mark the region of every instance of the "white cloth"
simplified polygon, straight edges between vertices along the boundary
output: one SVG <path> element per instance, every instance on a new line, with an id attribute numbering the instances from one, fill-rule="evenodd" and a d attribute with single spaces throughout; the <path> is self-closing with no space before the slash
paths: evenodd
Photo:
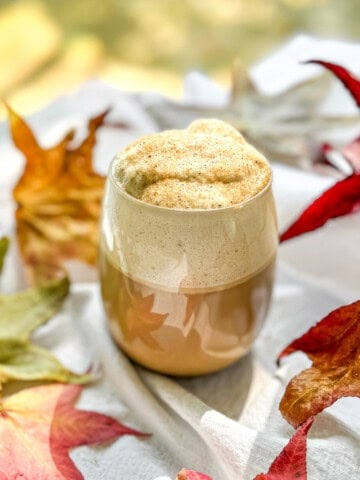
<path id="1" fill-rule="evenodd" d="M 125 436 L 103 447 L 83 447 L 73 450 L 71 455 L 86 480 L 160 480 L 173 479 L 182 466 L 205 472 L 217 480 L 252 480 L 255 475 L 265 471 L 295 431 L 281 416 L 278 410 L 278 403 L 290 378 L 310 363 L 303 354 L 296 354 L 283 361 L 281 368 L 276 368 L 274 360 L 283 347 L 336 307 L 359 298 L 360 286 L 360 213 L 332 221 L 322 229 L 280 245 L 276 282 L 272 306 L 265 326 L 249 355 L 224 371 L 203 377 L 176 380 L 150 372 L 132 364 L 115 346 L 108 332 L 96 282 L 77 282 L 72 285 L 71 293 L 62 311 L 36 332 L 33 340 L 50 349 L 68 366 L 80 372 L 93 365 L 101 371 L 100 381 L 83 389 L 78 407 L 106 413 L 129 425 L 153 434 L 150 439 L 140 440 L 131 436 Z M 106 130 L 101 133 L 96 151 L 96 164 L 103 173 L 116 151 L 131 138 L 155 129 L 156 125 L 143 109 L 138 98 L 122 94 L 111 87 L 92 81 L 79 91 L 61 99 L 30 119 L 39 137 L 49 144 L 71 125 L 79 125 L 91 114 L 110 104 L 116 105 L 114 116 L 137 126 L 132 131 Z M 347 398 L 340 400 L 318 416 L 310 432 L 308 444 L 308 480 L 350 480 L 360 478 L 359 430 L 360 426 L 359 399 Z M 290 222 L 300 210 L 334 180 L 274 164 L 274 186 L 280 229 Z M 12 234 L 14 228 L 10 190 L 19 173 L 22 162 L 21 157 L 12 147 L 5 127 L 0 125 L 0 233 Z M 14 243 L 2 277 L 2 291 L 14 290 L 23 284 L 21 266 Z M 81 273 L 88 279 L 89 268 Z"/>

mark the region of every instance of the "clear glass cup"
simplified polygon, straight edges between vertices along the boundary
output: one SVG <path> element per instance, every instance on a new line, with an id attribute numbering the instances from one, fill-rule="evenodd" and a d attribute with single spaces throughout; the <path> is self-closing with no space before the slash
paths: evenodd
<path id="1" fill-rule="evenodd" d="M 188 376 L 208 373 L 224 368 L 246 354 L 257 336 L 264 321 L 270 302 L 278 238 L 276 216 L 270 181 L 260 193 L 238 205 L 208 210 L 186 210 L 155 206 L 136 199 L 129 194 L 114 180 L 112 164 L 108 174 L 102 214 L 100 253 L 101 292 L 111 332 L 123 351 L 131 358 L 147 368 L 171 375 Z"/>

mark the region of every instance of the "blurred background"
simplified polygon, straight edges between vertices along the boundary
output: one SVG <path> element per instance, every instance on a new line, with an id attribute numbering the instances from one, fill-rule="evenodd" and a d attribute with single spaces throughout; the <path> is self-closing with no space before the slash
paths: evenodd
<path id="1" fill-rule="evenodd" d="M 205 72 L 224 85 L 229 84 L 232 63 L 237 57 L 246 67 L 265 56 L 290 36 L 298 32 L 305 32 L 324 37 L 360 40 L 360 0 L 125 0 L 0 0 L 0 95 L 24 114 L 39 108 L 58 95 L 75 88 L 89 78 L 100 78 L 125 90 L 156 90 L 175 97 L 181 96 L 183 74 L 195 68 Z"/>

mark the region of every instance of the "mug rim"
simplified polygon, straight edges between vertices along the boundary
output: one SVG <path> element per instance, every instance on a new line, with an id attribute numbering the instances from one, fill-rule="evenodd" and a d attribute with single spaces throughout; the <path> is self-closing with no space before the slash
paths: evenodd
<path id="1" fill-rule="evenodd" d="M 174 214 L 197 214 L 201 212 L 211 214 L 234 210 L 242 208 L 256 200 L 266 193 L 272 186 L 273 180 L 273 172 L 269 161 L 266 158 L 270 171 L 270 177 L 268 182 L 263 189 L 258 192 L 253 196 L 239 203 L 223 207 L 213 208 L 188 208 L 190 209 L 176 207 L 175 208 L 152 204 L 136 198 L 129 194 L 119 183 L 114 176 L 114 164 L 117 158 L 117 154 L 111 162 L 108 169 L 107 180 L 109 180 L 119 194 L 129 201 L 151 210 L 162 212 L 174 212 Z"/>

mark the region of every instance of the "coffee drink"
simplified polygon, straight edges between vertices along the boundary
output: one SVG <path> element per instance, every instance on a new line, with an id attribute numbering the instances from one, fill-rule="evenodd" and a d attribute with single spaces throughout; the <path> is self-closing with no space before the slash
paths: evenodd
<path id="1" fill-rule="evenodd" d="M 137 362 L 149 368 L 172 375 L 195 375 L 218 370 L 234 362 L 249 350 L 264 320 L 270 300 L 277 243 L 276 217 L 271 189 L 271 170 L 265 158 L 245 141 L 234 128 L 218 120 L 199 120 L 184 130 L 176 130 L 145 136 L 125 148 L 114 160 L 110 168 L 103 207 L 100 265 L 102 295 L 112 334 L 124 351 Z"/>

